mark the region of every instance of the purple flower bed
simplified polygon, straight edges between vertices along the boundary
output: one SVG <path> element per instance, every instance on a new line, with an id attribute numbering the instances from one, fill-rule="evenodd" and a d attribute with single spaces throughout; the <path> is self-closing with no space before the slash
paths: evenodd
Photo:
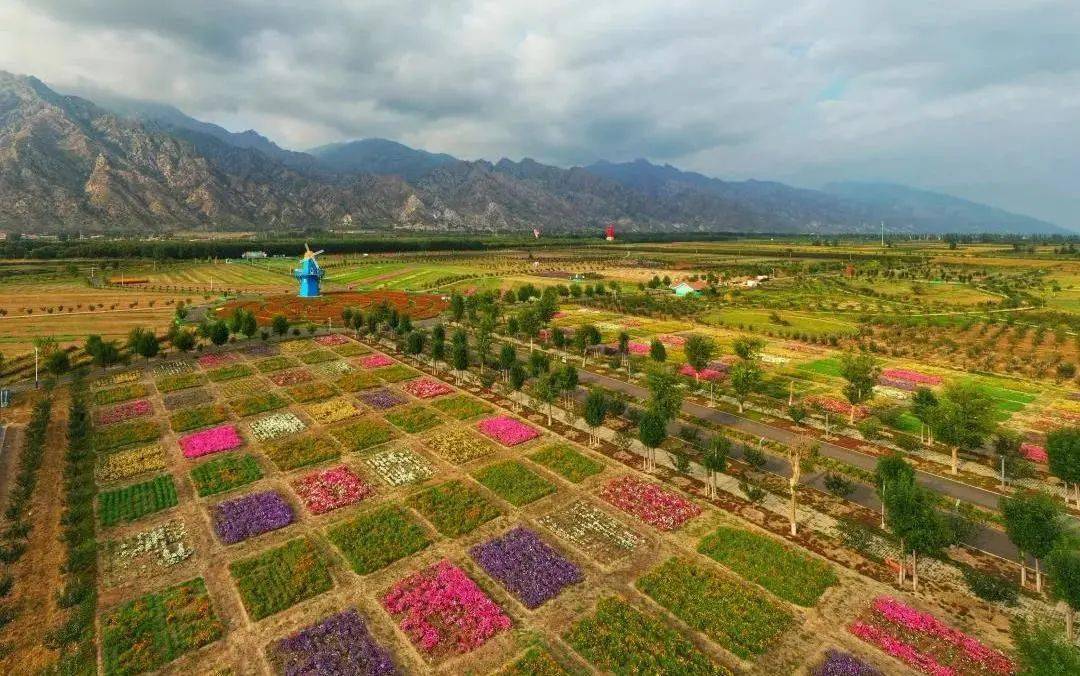
<path id="1" fill-rule="evenodd" d="M 583 575 L 579 567 L 561 556 L 557 551 L 543 542 L 533 531 L 523 527 L 516 527 L 502 536 L 472 547 L 469 553 L 488 574 L 497 580 L 529 608 L 534 609 L 559 594 L 564 588 L 582 581 Z"/>
<path id="2" fill-rule="evenodd" d="M 908 380 L 881 375 L 878 379 L 878 384 L 906 391 L 914 391 L 918 388 L 918 384 Z"/>
<path id="3" fill-rule="evenodd" d="M 390 408 L 405 403 L 404 399 L 393 392 L 385 388 L 381 388 L 369 392 L 361 393 L 359 396 L 362 401 L 373 408 L 381 410 Z"/>
<path id="4" fill-rule="evenodd" d="M 812 670 L 812 676 L 883 676 L 881 671 L 865 663 L 849 653 L 830 648 L 827 652 L 824 660 Z"/>
<path id="5" fill-rule="evenodd" d="M 293 522 L 294 514 L 292 507 L 275 491 L 266 491 L 245 496 L 220 503 L 214 509 L 214 527 L 219 537 L 225 544 L 233 544 L 257 535 L 281 528 Z"/>
<path id="6" fill-rule="evenodd" d="M 389 652 L 375 641 L 361 615 L 354 608 L 332 615 L 321 621 L 276 642 L 276 659 L 283 673 L 289 676 L 328 674 L 361 674 L 367 676 L 387 676 L 398 673 Z"/>

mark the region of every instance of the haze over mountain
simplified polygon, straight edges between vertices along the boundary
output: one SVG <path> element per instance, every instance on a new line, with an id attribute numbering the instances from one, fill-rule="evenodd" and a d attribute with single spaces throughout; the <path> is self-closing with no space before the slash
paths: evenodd
<path id="1" fill-rule="evenodd" d="M 0 73 L 0 227 L 27 231 L 207 228 L 273 229 L 289 226 L 439 230 L 523 230 L 539 227 L 549 232 L 591 230 L 616 221 L 623 231 L 874 232 L 883 219 L 891 232 L 930 233 L 957 232 L 1058 232 L 1053 224 L 951 197 L 898 186 L 840 183 L 820 192 L 767 181 L 725 181 L 642 160 L 563 168 L 530 160 L 466 161 L 377 138 L 331 144 L 303 153 L 282 148 L 252 129 L 238 133 L 192 118 L 172 106 L 120 98 L 103 98 L 100 106 L 83 98 L 59 94 L 35 78 Z"/>

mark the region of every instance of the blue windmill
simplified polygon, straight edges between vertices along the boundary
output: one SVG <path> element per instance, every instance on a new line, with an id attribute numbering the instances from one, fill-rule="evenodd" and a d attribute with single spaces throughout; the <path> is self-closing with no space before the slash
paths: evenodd
<path id="1" fill-rule="evenodd" d="M 325 272 L 317 265 L 316 257 L 325 251 L 323 249 L 313 253 L 305 242 L 305 253 L 301 261 L 300 267 L 293 270 L 294 275 L 299 281 L 298 297 L 320 297 L 320 282 Z"/>

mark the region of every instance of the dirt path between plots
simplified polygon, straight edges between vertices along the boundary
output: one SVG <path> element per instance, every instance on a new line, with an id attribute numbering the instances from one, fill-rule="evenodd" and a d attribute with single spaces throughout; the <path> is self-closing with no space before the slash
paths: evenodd
<path id="1" fill-rule="evenodd" d="M 17 610 L 17 617 L 3 631 L 4 640 L 13 650 L 0 661 L 0 673 L 38 673 L 56 659 L 58 653 L 44 646 L 44 632 L 58 624 L 63 610 L 58 607 L 56 595 L 64 584 L 60 568 L 65 558 L 65 550 L 61 541 L 62 529 L 60 521 L 64 510 L 63 477 L 67 417 L 69 400 L 66 391 L 55 397 L 46 440 L 46 446 L 28 516 L 32 525 L 26 553 L 10 568 L 15 580 L 11 598 Z"/>

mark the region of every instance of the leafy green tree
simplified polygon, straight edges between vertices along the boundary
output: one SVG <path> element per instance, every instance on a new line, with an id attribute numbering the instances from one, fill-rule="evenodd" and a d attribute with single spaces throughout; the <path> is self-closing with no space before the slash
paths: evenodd
<path id="1" fill-rule="evenodd" d="M 522 388 L 527 379 L 528 375 L 527 371 L 521 363 L 515 362 L 509 370 L 509 382 L 511 389 L 515 392 L 519 392 Z"/>
<path id="2" fill-rule="evenodd" d="M 187 352 L 194 348 L 196 340 L 194 335 L 191 331 L 181 330 L 175 334 L 171 340 L 173 346 L 182 352 Z"/>
<path id="3" fill-rule="evenodd" d="M 70 357 L 67 351 L 62 349 L 56 349 L 48 355 L 45 361 L 45 369 L 54 376 L 60 376 L 69 371 L 71 367 Z"/>
<path id="4" fill-rule="evenodd" d="M 463 296 L 455 293 L 451 295 L 450 308 L 451 316 L 454 322 L 460 322 L 464 316 L 465 310 L 465 300 Z"/>
<path id="5" fill-rule="evenodd" d="M 529 372 L 534 377 L 538 377 L 545 373 L 549 372 L 550 368 L 550 359 L 547 354 L 539 351 L 534 351 L 529 354 Z"/>
<path id="6" fill-rule="evenodd" d="M 626 331 L 620 331 L 617 338 L 618 350 L 620 354 L 627 355 L 629 350 L 630 336 Z"/>
<path id="7" fill-rule="evenodd" d="M 283 315 L 274 315 L 271 323 L 272 329 L 275 334 L 279 336 L 283 336 L 287 334 L 289 329 L 289 320 Z"/>
<path id="8" fill-rule="evenodd" d="M 667 426 L 668 420 L 659 411 L 649 410 L 640 416 L 638 424 L 638 439 L 646 448 L 645 466 L 643 471 L 650 472 L 656 469 L 655 452 L 667 437 Z"/>
<path id="9" fill-rule="evenodd" d="M 1054 549 L 1047 559 L 1049 577 L 1051 582 L 1050 593 L 1052 597 L 1065 603 L 1067 607 L 1066 616 L 1066 635 L 1070 646 L 1074 639 L 1073 621 L 1075 612 L 1080 606 L 1080 553 L 1075 548 L 1062 546 Z"/>
<path id="10" fill-rule="evenodd" d="M 482 322 L 476 333 L 476 350 L 480 366 L 480 373 L 483 374 L 485 369 L 486 364 L 490 357 L 491 350 L 493 343 L 493 334 L 487 322 Z"/>
<path id="11" fill-rule="evenodd" d="M 566 334 L 560 327 L 553 327 L 551 330 L 551 339 L 554 347 L 561 350 L 566 348 L 567 344 Z"/>
<path id="12" fill-rule="evenodd" d="M 582 367 L 585 368 L 589 348 L 600 343 L 601 337 L 599 330 L 594 326 L 590 324 L 586 324 L 578 327 L 575 333 L 574 340 L 576 349 L 581 352 L 582 358 Z"/>
<path id="13" fill-rule="evenodd" d="M 209 328 L 209 335 L 208 337 L 214 345 L 220 346 L 228 342 L 229 334 L 229 328 L 225 322 L 220 320 L 212 323 Z"/>
<path id="14" fill-rule="evenodd" d="M 405 340 L 405 353 L 409 355 L 415 356 L 419 355 L 423 352 L 426 335 L 423 331 L 413 330 L 408 333 Z"/>
<path id="15" fill-rule="evenodd" d="M 727 437 L 717 434 L 710 439 L 702 458 L 702 462 L 707 474 L 707 488 L 709 497 L 715 497 L 717 493 L 716 482 L 716 475 L 725 471 L 731 448 L 731 442 Z"/>
<path id="16" fill-rule="evenodd" d="M 886 512 L 886 498 L 890 489 L 902 484 L 907 485 L 915 483 L 915 469 L 898 453 L 893 453 L 878 458 L 875 469 L 875 490 L 881 505 L 881 527 L 885 528 Z"/>
<path id="17" fill-rule="evenodd" d="M 1069 676 L 1080 673 L 1080 650 L 1073 644 L 1071 636 L 1064 638 L 1047 623 L 1037 623 L 1018 617 L 1012 622 L 1012 634 L 1017 657 L 1018 674 L 1025 676 Z M 1067 615 L 1067 636 L 1069 628 L 1069 619 Z"/>
<path id="18" fill-rule="evenodd" d="M 256 334 L 258 330 L 256 317 L 252 311 L 246 311 L 241 324 L 241 332 L 246 338 L 251 339 Z"/>
<path id="19" fill-rule="evenodd" d="M 692 334 L 686 338 L 683 348 L 687 361 L 696 373 L 705 369 L 712 358 L 716 350 L 715 342 L 711 338 L 698 334 Z"/>
<path id="20" fill-rule="evenodd" d="M 655 338 L 651 341 L 650 346 L 649 355 L 652 360 L 657 363 L 664 363 L 667 357 L 665 345 L 658 339 Z"/>
<path id="21" fill-rule="evenodd" d="M 518 318 L 518 322 L 521 332 L 527 336 L 529 340 L 529 349 L 533 350 L 533 343 L 539 333 L 542 323 L 541 317 L 534 308 L 529 308 L 519 313 Z"/>
<path id="22" fill-rule="evenodd" d="M 438 365 L 445 357 L 445 332 L 438 334 L 433 331 L 433 335 L 431 343 L 430 351 L 432 362 L 432 369 L 438 371 Z M 442 328 L 437 326 L 436 328 Z"/>
<path id="23" fill-rule="evenodd" d="M 677 417 L 681 409 L 683 398 L 683 392 L 679 387 L 678 379 L 672 371 L 658 367 L 650 370 L 647 375 L 647 385 L 650 392 L 650 398 L 648 404 L 648 410 L 658 415 L 664 419 L 665 423 Z"/>
<path id="24" fill-rule="evenodd" d="M 552 406 L 560 391 L 560 387 L 557 381 L 557 375 L 550 373 L 545 373 L 537 379 L 533 386 L 533 395 L 541 402 L 546 405 L 547 418 L 549 427 L 551 425 L 552 415 Z"/>
<path id="25" fill-rule="evenodd" d="M 761 380 L 761 370 L 753 361 L 745 360 L 733 365 L 730 370 L 731 386 L 737 398 L 740 414 L 744 411 L 745 402 L 749 396 L 758 386 Z"/>
<path id="26" fill-rule="evenodd" d="M 746 336 L 741 336 L 733 341 L 732 348 L 734 352 L 741 360 L 749 362 L 755 362 L 759 357 L 761 351 L 764 346 L 764 341 L 758 338 Z"/>
<path id="27" fill-rule="evenodd" d="M 801 426 L 802 421 L 805 420 L 808 415 L 807 409 L 801 404 L 792 404 L 788 406 L 788 416 L 797 428 Z"/>
<path id="28" fill-rule="evenodd" d="M 982 388 L 970 381 L 960 381 L 946 387 L 932 417 L 932 426 L 939 441 L 948 445 L 952 450 L 952 474 L 958 474 L 959 458 L 959 449 L 971 450 L 981 446 L 997 425 L 994 419 L 995 409 L 994 402 Z"/>
<path id="29" fill-rule="evenodd" d="M 594 446 L 598 441 L 595 429 L 603 425 L 608 412 L 608 401 L 607 397 L 603 391 L 593 387 L 589 392 L 584 403 L 584 418 L 587 425 L 589 426 L 593 444 Z"/>
<path id="30" fill-rule="evenodd" d="M 951 529 L 943 516 L 937 511 L 933 495 L 927 490 L 915 483 L 907 484 L 901 482 L 895 486 L 891 486 L 885 496 L 886 522 L 900 540 L 902 551 L 910 552 L 913 587 L 913 591 L 918 592 L 918 555 L 930 556 L 939 553 L 941 549 L 951 543 L 953 536 Z"/>
<path id="31" fill-rule="evenodd" d="M 1009 538 L 1019 550 L 1021 570 L 1021 585 L 1026 584 L 1026 569 L 1025 554 L 1029 554 L 1035 558 L 1036 584 L 1037 591 L 1042 592 L 1042 580 L 1040 561 L 1048 556 L 1061 539 L 1064 532 L 1063 516 L 1060 504 L 1049 495 L 1042 492 L 1034 492 L 1002 498 L 998 504 L 1005 522 L 1006 532 Z"/>
<path id="32" fill-rule="evenodd" d="M 455 340 L 452 346 L 451 355 L 451 359 L 453 367 L 456 371 L 462 372 L 468 369 L 469 363 L 469 354 L 467 341 L 459 341 Z"/>
<path id="33" fill-rule="evenodd" d="M 517 361 L 517 355 L 513 346 L 508 343 L 503 343 L 500 349 L 499 358 L 499 365 L 504 374 L 504 377 L 508 378 L 510 369 Z"/>
<path id="34" fill-rule="evenodd" d="M 925 387 L 921 387 L 917 389 L 912 397 L 912 413 L 922 424 L 922 429 L 919 431 L 922 438 L 924 435 L 924 429 L 928 430 L 932 433 L 926 436 L 926 443 L 932 443 L 933 417 L 937 410 L 938 403 L 938 398 L 930 388 Z"/>
<path id="35" fill-rule="evenodd" d="M 1061 427 L 1048 433 L 1046 439 L 1046 450 L 1048 458 L 1048 466 L 1050 473 L 1062 480 L 1065 484 L 1066 492 L 1066 504 L 1068 500 L 1068 491 L 1070 484 L 1074 487 L 1077 504 L 1080 508 L 1080 427 Z"/>
<path id="36" fill-rule="evenodd" d="M 844 394 L 851 406 L 851 411 L 849 424 L 854 424 L 855 409 L 863 402 L 871 398 L 873 394 L 873 388 L 877 381 L 880 371 L 876 361 L 871 354 L 847 352 L 841 357 L 841 375 L 847 382 L 843 389 Z"/>

